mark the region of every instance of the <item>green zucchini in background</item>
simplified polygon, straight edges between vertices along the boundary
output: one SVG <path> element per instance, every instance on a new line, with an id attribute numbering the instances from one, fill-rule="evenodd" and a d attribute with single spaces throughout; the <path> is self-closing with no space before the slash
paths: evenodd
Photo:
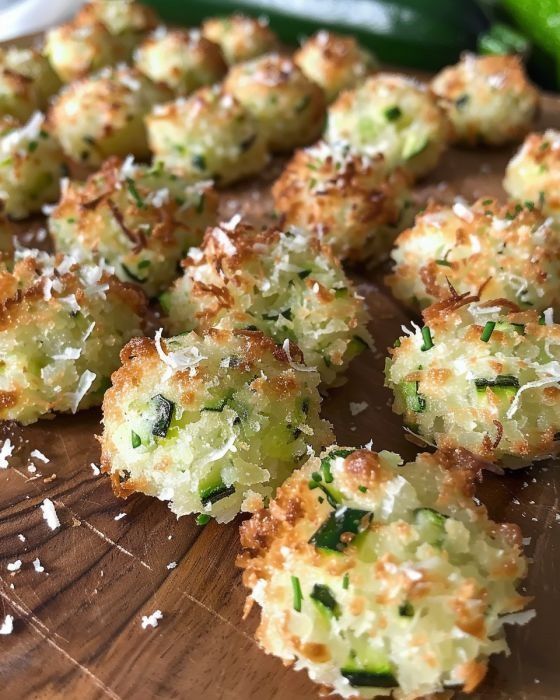
<path id="1" fill-rule="evenodd" d="M 463 50 L 476 50 L 478 35 L 489 27 L 489 23 L 475 0 L 235 0 L 143 0 L 154 7 L 164 21 L 181 25 L 198 25 L 206 17 L 226 15 L 236 12 L 254 16 L 265 16 L 269 19 L 271 27 L 285 43 L 294 45 L 320 28 L 354 35 L 364 46 L 374 51 L 382 62 L 419 69 L 436 70 L 456 61 Z"/>

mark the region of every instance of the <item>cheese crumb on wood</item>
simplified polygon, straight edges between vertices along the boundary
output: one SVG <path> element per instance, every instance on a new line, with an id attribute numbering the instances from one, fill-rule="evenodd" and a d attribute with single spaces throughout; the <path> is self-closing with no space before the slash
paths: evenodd
<path id="1" fill-rule="evenodd" d="M 36 449 L 35 449 L 30 453 L 30 457 L 38 459 L 44 463 L 49 463 L 50 459 L 40 451 Z"/>
<path id="2" fill-rule="evenodd" d="M 45 570 L 40 561 L 38 557 L 32 561 L 34 568 L 35 572 L 40 573 L 44 572 Z"/>
<path id="3" fill-rule="evenodd" d="M 126 516 L 126 514 L 125 512 L 121 512 L 116 516 L 114 518 L 115 521 L 119 521 L 120 520 Z"/>
<path id="4" fill-rule="evenodd" d="M 90 463 L 92 464 L 90 465 L 94 476 L 96 476 L 100 475 L 100 470 L 98 466 L 94 463 Z"/>
<path id="5" fill-rule="evenodd" d="M 155 610 L 151 615 L 142 617 L 141 625 L 143 630 L 150 626 L 154 628 L 158 626 L 158 621 L 162 619 L 163 617 L 161 610 Z"/>
<path id="6" fill-rule="evenodd" d="M 8 635 L 12 633 L 13 629 L 13 623 L 14 619 L 12 615 L 6 615 L 2 624 L 0 627 L 0 635 Z"/>
<path id="7" fill-rule="evenodd" d="M 361 402 L 350 402 L 349 405 L 350 412 L 353 417 L 361 413 L 367 409 L 369 405 L 366 401 Z"/>
<path id="8" fill-rule="evenodd" d="M 14 447 L 11 443 L 10 439 L 6 439 L 3 444 L 0 450 L 0 468 L 5 470 L 8 466 L 8 460 L 7 458 L 11 456 L 13 452 Z"/>
<path id="9" fill-rule="evenodd" d="M 60 523 L 54 504 L 51 500 L 47 498 L 43 502 L 40 507 L 42 511 L 44 520 L 46 521 L 51 530 L 55 530 L 60 527 Z"/>
<path id="10" fill-rule="evenodd" d="M 22 561 L 18 559 L 18 560 L 8 563 L 7 566 L 8 571 L 13 572 L 20 570 L 22 565 Z"/>

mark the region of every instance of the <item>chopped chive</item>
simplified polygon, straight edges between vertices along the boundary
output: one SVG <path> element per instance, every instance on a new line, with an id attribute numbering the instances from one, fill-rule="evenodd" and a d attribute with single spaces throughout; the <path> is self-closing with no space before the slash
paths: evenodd
<path id="1" fill-rule="evenodd" d="M 363 493 L 366 493 L 368 489 L 365 486 L 361 485 L 359 487 L 358 485 L 358 490 Z"/>
<path id="2" fill-rule="evenodd" d="M 131 431 L 131 438 L 132 448 L 135 449 L 141 445 L 141 439 L 139 435 L 134 431 Z"/>
<path id="3" fill-rule="evenodd" d="M 308 483 L 308 487 L 311 491 L 312 490 L 316 488 L 319 487 L 319 483 L 317 481 L 311 480 Z"/>
<path id="4" fill-rule="evenodd" d="M 402 115 L 402 111 L 399 106 L 395 105 L 386 109 L 384 112 L 385 117 L 387 121 L 392 122 L 398 120 Z"/>
<path id="5" fill-rule="evenodd" d="M 303 280 L 311 274 L 311 270 L 309 269 L 305 269 L 307 270 L 303 270 L 297 273 L 299 278 Z"/>
<path id="6" fill-rule="evenodd" d="M 143 259 L 145 260 L 141 260 L 138 264 L 138 269 L 143 269 L 150 266 L 151 265 L 151 261 L 147 259 Z"/>
<path id="7" fill-rule="evenodd" d="M 441 266 L 452 267 L 452 264 L 446 260 L 444 259 L 437 259 L 435 260 L 436 264 L 437 264 Z"/>
<path id="8" fill-rule="evenodd" d="M 205 525 L 211 520 L 211 516 L 207 514 L 201 513 L 196 518 L 196 523 L 201 526 Z"/>
<path id="9" fill-rule="evenodd" d="M 143 208 L 145 205 L 144 201 L 140 195 L 133 180 L 130 178 L 126 178 L 126 182 L 129 192 L 139 208 Z"/>
<path id="10" fill-rule="evenodd" d="M 321 460 L 321 470 L 323 474 L 326 483 L 332 483 L 334 479 L 331 471 L 330 458 L 326 458 Z"/>
<path id="11" fill-rule="evenodd" d="M 313 481 L 318 482 L 322 481 L 322 477 L 320 473 L 315 471 L 316 472 L 313 472 L 311 476 Z"/>
<path id="12" fill-rule="evenodd" d="M 432 339 L 431 331 L 429 326 L 424 326 L 421 331 L 423 339 L 423 343 L 421 347 L 421 351 L 427 351 L 435 346 Z"/>
<path id="13" fill-rule="evenodd" d="M 497 323 L 493 321 L 488 321 L 485 325 L 480 338 L 484 342 L 488 342 L 491 337 Z"/>
<path id="14" fill-rule="evenodd" d="M 342 587 L 345 590 L 347 590 L 349 586 L 349 574 L 347 573 L 345 573 L 343 578 Z"/>
<path id="15" fill-rule="evenodd" d="M 298 576 L 291 576 L 291 580 L 293 593 L 293 607 L 297 612 L 301 612 L 302 595 L 300 582 Z"/>
<path id="16" fill-rule="evenodd" d="M 29 153 L 33 153 L 37 148 L 38 146 L 38 142 L 35 140 L 33 140 L 29 142 L 28 147 L 28 151 Z"/>
<path id="17" fill-rule="evenodd" d="M 487 206 L 493 203 L 493 199 L 486 199 L 481 203 L 485 206 Z"/>

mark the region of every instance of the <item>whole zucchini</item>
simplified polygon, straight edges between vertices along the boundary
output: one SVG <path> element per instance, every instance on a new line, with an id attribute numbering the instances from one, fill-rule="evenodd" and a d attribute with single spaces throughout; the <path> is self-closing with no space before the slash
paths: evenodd
<path id="1" fill-rule="evenodd" d="M 478 34 L 488 28 L 488 21 L 474 0 L 316 0 L 196 0 L 145 0 L 158 11 L 164 21 L 184 25 L 197 25 L 205 18 L 216 15 L 226 15 L 238 12 L 249 15 L 267 17 L 272 28 L 286 44 L 296 45 L 304 37 L 321 28 L 354 35 L 364 46 L 374 51 L 382 62 L 433 71 L 456 61 L 462 51 L 467 49 L 476 50 Z"/>

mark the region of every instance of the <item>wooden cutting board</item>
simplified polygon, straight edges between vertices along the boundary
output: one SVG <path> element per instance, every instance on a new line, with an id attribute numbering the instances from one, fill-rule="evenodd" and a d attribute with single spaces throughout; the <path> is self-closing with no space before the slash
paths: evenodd
<path id="1" fill-rule="evenodd" d="M 95 436 L 101 429 L 98 409 L 21 428 L 9 424 L 0 428 L 0 438 L 10 437 L 17 447 L 8 469 L 0 471 L 0 624 L 6 613 L 15 617 L 13 634 L 0 637 L 0 699 L 58 698 L 88 700 L 99 698 L 146 700 L 154 698 L 199 700 L 308 700 L 319 694 L 303 672 L 296 673 L 259 650 L 252 636 L 257 623 L 257 606 L 247 621 L 240 619 L 246 595 L 234 564 L 239 549 L 238 520 L 226 526 L 197 526 L 192 516 L 177 521 L 162 502 L 138 495 L 119 502 L 112 494 L 107 477 L 94 475 L 91 464 L 99 464 L 99 449 Z M 547 700 L 560 698 L 560 666 L 558 643 L 560 624 L 560 526 L 559 505 L 560 469 L 551 463 L 499 477 L 487 473 L 479 494 L 495 519 L 517 522 L 530 542 L 526 549 L 532 563 L 524 591 L 535 596 L 536 619 L 524 627 L 510 629 L 511 656 L 496 658 L 482 687 L 471 697 L 489 700 Z M 382 287 L 383 271 L 351 273 L 366 296 L 373 319 L 371 329 L 379 352 L 364 354 L 353 363 L 346 385 L 331 392 L 324 402 L 324 414 L 332 421 L 340 444 L 361 445 L 373 438 L 374 449 L 392 449 L 412 458 L 416 448 L 404 439 L 400 419 L 390 411 L 390 395 L 383 387 L 383 356 L 408 318 Z M 440 167 L 417 191 L 420 201 L 431 195 L 447 201 L 458 193 L 468 198 L 503 194 L 500 182 L 512 148 L 499 151 L 448 151 Z M 223 217 L 240 212 L 257 219 L 271 206 L 267 191 L 275 170 L 270 171 L 267 182 L 241 187 L 224 195 Z M 546 98 L 539 128 L 560 124 L 560 99 Z M 52 532 L 41 515 L 40 504 L 47 496 L 55 503 L 62 527 Z M 35 459 L 36 475 L 26 470 L 31 450 L 40 449 L 51 460 L 46 465 Z M 161 609 L 163 616 L 156 629 L 141 627 L 141 618 Z M 367 410 L 352 418 L 348 402 L 368 402 Z M 20 571 L 9 573 L 7 564 L 21 558 Z M 36 573 L 32 561 L 38 557 L 45 571 Z"/>

